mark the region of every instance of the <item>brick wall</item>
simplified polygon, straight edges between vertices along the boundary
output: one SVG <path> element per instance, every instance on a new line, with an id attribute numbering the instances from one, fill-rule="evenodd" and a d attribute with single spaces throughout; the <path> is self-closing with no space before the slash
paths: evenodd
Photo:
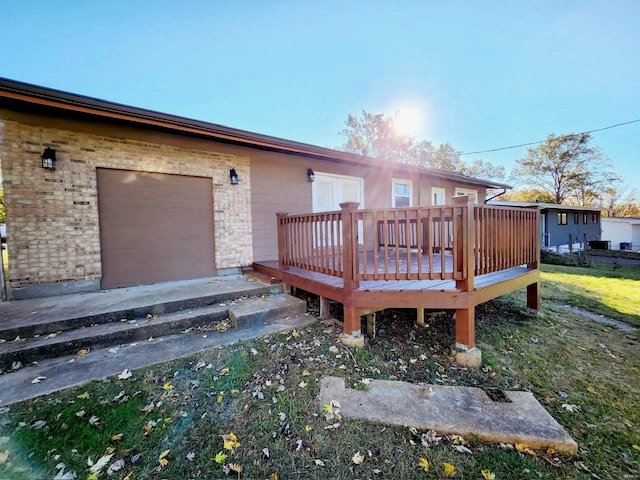
<path id="1" fill-rule="evenodd" d="M 149 172 L 211 177 L 213 181 L 216 263 L 218 269 L 238 267 L 252 263 L 252 245 L 249 160 L 246 156 L 187 148 L 158 143 L 96 135 L 23 124 L 12 120 L 0 120 L 0 155 L 6 203 L 8 247 L 10 269 L 8 283 L 11 289 L 64 282 L 98 281 L 101 277 L 101 266 L 96 171 L 97 167 L 137 170 Z M 58 162 L 55 172 L 41 169 L 40 155 L 46 146 L 56 149 Z M 229 181 L 229 168 L 235 168 L 240 178 L 240 184 L 232 186 Z"/>

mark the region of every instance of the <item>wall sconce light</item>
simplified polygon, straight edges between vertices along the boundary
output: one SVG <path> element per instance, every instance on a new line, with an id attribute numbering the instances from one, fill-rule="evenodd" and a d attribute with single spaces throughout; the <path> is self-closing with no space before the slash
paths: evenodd
<path id="1" fill-rule="evenodd" d="M 307 169 L 307 173 L 308 181 L 310 182 L 314 182 L 315 180 L 315 172 L 310 168 Z"/>
<path id="2" fill-rule="evenodd" d="M 42 166 L 43 169 L 52 170 L 56 170 L 56 154 L 55 150 L 49 147 L 46 147 L 41 156 Z"/>
<path id="3" fill-rule="evenodd" d="M 238 183 L 238 175 L 235 169 L 231 168 L 233 169 L 230 169 L 230 181 L 231 185 L 237 185 Z"/>

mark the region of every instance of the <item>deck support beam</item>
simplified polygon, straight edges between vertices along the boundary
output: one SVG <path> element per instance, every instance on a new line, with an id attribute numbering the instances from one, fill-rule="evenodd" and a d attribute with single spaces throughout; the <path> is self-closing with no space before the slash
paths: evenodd
<path id="1" fill-rule="evenodd" d="M 464 309 L 457 309 L 455 317 L 456 337 L 456 346 L 467 350 L 473 348 L 475 345 L 475 307 L 472 307 Z"/>
<path id="2" fill-rule="evenodd" d="M 330 302 L 328 298 L 320 296 L 320 318 L 324 320 L 328 320 L 331 316 L 330 311 Z"/>
<path id="3" fill-rule="evenodd" d="M 361 332 L 361 313 L 359 309 L 355 307 L 345 305 L 343 308 L 344 316 L 343 333 L 339 336 L 342 343 L 348 346 L 360 347 L 364 347 L 364 337 Z"/>
<path id="4" fill-rule="evenodd" d="M 534 311 L 539 311 L 541 307 L 540 282 L 536 282 L 527 286 L 527 308 Z"/>

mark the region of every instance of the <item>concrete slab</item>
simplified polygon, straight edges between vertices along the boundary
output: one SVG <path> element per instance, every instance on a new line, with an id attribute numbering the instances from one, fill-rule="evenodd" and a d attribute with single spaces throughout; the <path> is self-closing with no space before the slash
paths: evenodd
<path id="1" fill-rule="evenodd" d="M 573 454 L 577 452 L 577 444 L 538 402 L 530 392 L 514 391 L 504 391 L 511 403 L 492 401 L 482 389 L 469 387 L 455 387 L 432 385 L 418 385 L 395 381 L 371 380 L 366 391 L 358 391 L 345 388 L 344 378 L 326 377 L 321 382 L 320 401 L 321 406 L 335 400 L 341 404 L 341 413 L 344 417 L 404 426 L 410 426 L 423 430 L 434 430 L 441 434 L 472 435 L 489 442 L 522 443 L 533 449 L 553 448 L 557 451 Z"/>

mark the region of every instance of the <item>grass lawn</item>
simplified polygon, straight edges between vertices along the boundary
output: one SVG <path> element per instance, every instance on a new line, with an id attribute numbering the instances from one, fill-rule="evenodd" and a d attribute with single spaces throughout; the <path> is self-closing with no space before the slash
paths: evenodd
<path id="1" fill-rule="evenodd" d="M 543 264 L 542 269 L 543 286 L 542 291 L 542 298 L 564 303 L 610 317 L 640 327 L 640 266 L 623 266 L 601 263 L 597 269 Z"/>
<path id="2" fill-rule="evenodd" d="M 378 324 L 378 336 L 361 350 L 351 350 L 338 343 L 339 328 L 321 321 L 307 329 L 239 343 L 195 357 L 156 366 L 2 409 L 0 424 L 0 478 L 22 479 L 47 478 L 89 478 L 140 479 L 240 478 L 253 479 L 438 479 L 448 477 L 462 479 L 609 479 L 640 478 L 640 340 L 638 332 L 625 333 L 575 315 L 545 299 L 541 316 L 526 315 L 523 293 L 517 293 L 485 304 L 478 309 L 478 337 L 486 365 L 478 370 L 455 367 L 448 350 L 454 339 L 454 324 L 450 318 L 439 318 L 424 328 L 414 326 L 415 314 L 412 310 L 390 310 Z M 318 404 L 320 381 L 326 375 L 344 376 L 353 388 L 366 389 L 366 378 L 374 378 L 489 388 L 529 390 L 580 444 L 577 456 L 564 456 L 552 451 L 527 451 L 526 446 L 486 444 L 471 438 L 460 439 L 398 427 L 327 416 L 329 408 Z M 561 280 L 570 273 L 545 268 L 543 295 L 556 288 L 574 288 Z M 640 289 L 634 290 L 631 301 L 639 302 Z"/>

